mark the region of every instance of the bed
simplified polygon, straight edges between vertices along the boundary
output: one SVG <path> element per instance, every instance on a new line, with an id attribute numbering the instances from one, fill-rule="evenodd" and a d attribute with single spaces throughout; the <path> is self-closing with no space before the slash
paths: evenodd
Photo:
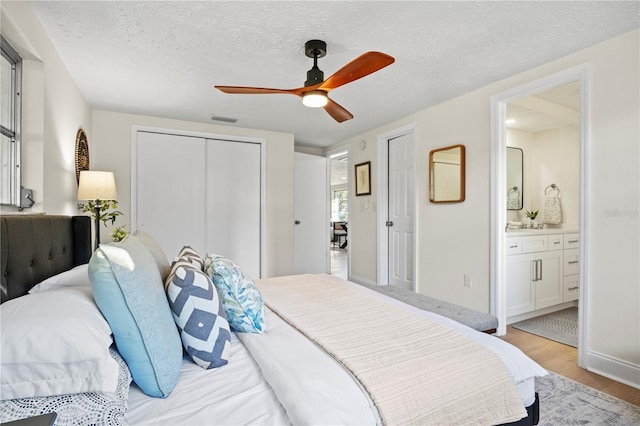
<path id="1" fill-rule="evenodd" d="M 506 342 L 430 312 L 424 311 L 356 284 L 326 275 L 303 275 L 263 279 L 242 288 L 250 307 L 237 318 L 223 303 L 227 295 L 218 286 L 217 315 L 206 314 L 193 324 L 176 314 L 176 305 L 193 299 L 181 299 L 180 283 L 188 279 L 214 279 L 220 265 L 226 265 L 227 280 L 239 273 L 230 260 L 217 257 L 202 259 L 185 247 L 170 266 L 148 235 L 132 236 L 129 242 L 101 246 L 92 257 L 88 217 L 40 216 L 1 217 L 2 315 L 2 377 L 0 421 L 5 422 L 53 411 L 57 413 L 56 424 L 189 424 L 266 424 L 537 424 L 539 408 L 534 380 L 547 372 Z M 214 330 L 207 351 L 192 340 L 210 318 Z M 95 284 L 107 280 L 120 280 L 119 294 Z M 144 354 L 131 349 L 131 340 L 143 338 Z M 220 324 L 224 310 L 229 327 Z M 156 366 L 165 362 L 170 359 L 172 367 Z M 118 255 L 123 262 L 113 266 Z M 192 311 L 201 313 L 200 304 Z"/>

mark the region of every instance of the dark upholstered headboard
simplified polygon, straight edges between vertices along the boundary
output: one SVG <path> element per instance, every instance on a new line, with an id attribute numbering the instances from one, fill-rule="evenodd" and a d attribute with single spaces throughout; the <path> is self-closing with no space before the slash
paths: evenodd
<path id="1" fill-rule="evenodd" d="M 92 254 L 91 239 L 91 219 L 87 216 L 29 215 L 31 216 L 0 216 L 1 302 L 24 295 L 36 284 L 49 277 L 88 262 Z"/>

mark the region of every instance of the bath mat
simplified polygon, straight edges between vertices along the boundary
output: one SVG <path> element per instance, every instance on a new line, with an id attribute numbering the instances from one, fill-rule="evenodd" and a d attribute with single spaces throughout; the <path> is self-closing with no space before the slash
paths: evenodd
<path id="1" fill-rule="evenodd" d="M 512 324 L 512 327 L 546 338 L 571 346 L 577 347 L 578 339 L 578 309 L 574 307 L 549 314 Z"/>

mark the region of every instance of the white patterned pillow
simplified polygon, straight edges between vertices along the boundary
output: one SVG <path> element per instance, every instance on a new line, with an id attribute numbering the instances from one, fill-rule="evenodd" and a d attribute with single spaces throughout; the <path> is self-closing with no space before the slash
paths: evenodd
<path id="1" fill-rule="evenodd" d="M 236 332 L 261 333 L 265 331 L 264 312 L 264 305 L 262 296 L 252 280 L 233 261 L 221 256 L 208 254 L 205 259 L 205 273 L 210 277 L 218 290 L 230 325 Z"/>
<path id="2" fill-rule="evenodd" d="M 0 306 L 0 395 L 1 399 L 27 398 L 86 392 L 113 392 L 116 388 L 118 377 L 118 365 L 109 354 L 109 348 L 113 341 L 111 328 L 96 305 L 91 288 L 86 286 L 74 286 L 30 294 L 7 301 Z"/>
<path id="3" fill-rule="evenodd" d="M 116 392 L 91 392 L 28 398 L 15 399 L 0 401 L 0 423 L 21 419 L 47 413 L 54 411 L 57 415 L 54 425 L 59 426 L 90 424 L 97 424 L 105 426 L 125 426 L 129 424 L 125 416 L 128 406 L 128 397 L 129 389 L 132 379 L 127 365 L 115 348 L 113 344 L 110 349 L 110 355 L 117 362 L 119 370 Z"/>
<path id="4" fill-rule="evenodd" d="M 230 329 L 217 291 L 209 278 L 200 270 L 185 261 L 180 260 L 175 263 L 167 280 L 166 288 L 170 307 L 175 321 L 179 329 L 183 345 L 187 352 L 194 362 L 203 368 L 208 369 L 222 366 L 228 363 L 230 343 Z"/>

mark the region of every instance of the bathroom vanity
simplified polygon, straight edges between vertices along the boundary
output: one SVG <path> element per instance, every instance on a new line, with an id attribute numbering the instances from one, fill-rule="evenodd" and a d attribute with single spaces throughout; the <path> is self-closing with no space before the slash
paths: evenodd
<path id="1" fill-rule="evenodd" d="M 506 235 L 507 291 L 507 323 L 512 323 L 573 306 L 577 306 L 579 291 L 579 234 L 577 229 L 568 228 L 564 229 L 533 229 L 509 230 Z"/>

